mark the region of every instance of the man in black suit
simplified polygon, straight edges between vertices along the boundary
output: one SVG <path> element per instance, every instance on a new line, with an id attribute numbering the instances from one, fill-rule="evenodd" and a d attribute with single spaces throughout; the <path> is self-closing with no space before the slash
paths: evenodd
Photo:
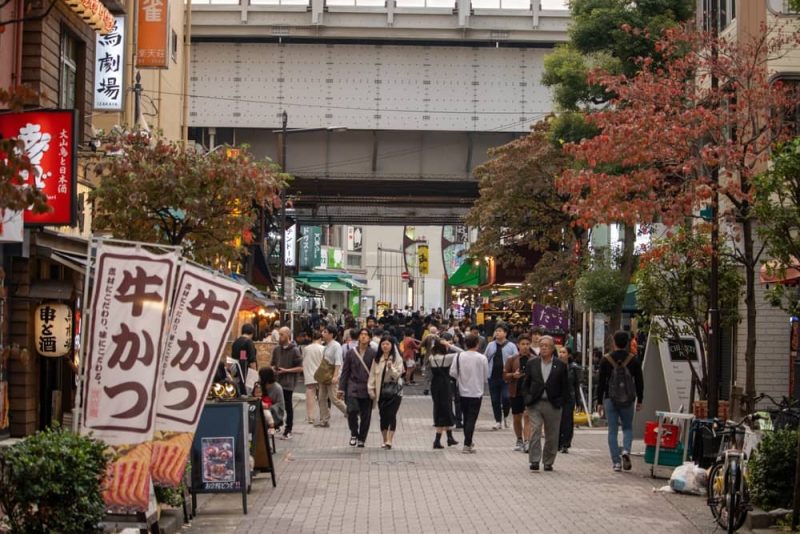
<path id="1" fill-rule="evenodd" d="M 525 387 L 525 404 L 534 430 L 530 443 L 529 453 L 530 471 L 538 471 L 541 461 L 545 471 L 552 471 L 557 452 L 562 408 L 569 397 L 568 367 L 555 356 L 555 342 L 551 336 L 542 336 L 539 341 L 540 349 L 539 356 L 529 360 L 526 366 Z M 544 448 L 542 448 L 541 437 L 543 426 L 546 432 Z"/>

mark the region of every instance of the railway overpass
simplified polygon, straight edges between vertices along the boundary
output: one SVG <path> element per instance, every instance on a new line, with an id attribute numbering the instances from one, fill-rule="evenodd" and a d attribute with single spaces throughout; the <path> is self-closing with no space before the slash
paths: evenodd
<path id="1" fill-rule="evenodd" d="M 298 222 L 306 224 L 455 224 L 461 219 L 479 192 L 471 171 L 487 159 L 486 151 L 528 131 L 530 126 L 553 109 L 549 90 L 540 84 L 544 57 L 554 45 L 567 40 L 568 11 L 530 0 L 473 0 L 356 0 L 213 0 L 207 3 L 194 1 L 192 5 L 192 36 L 190 120 L 192 138 L 208 147 L 226 143 L 249 143 L 256 154 L 281 159 L 278 131 L 285 111 L 287 120 L 285 168 L 297 178 L 292 186 Z"/>

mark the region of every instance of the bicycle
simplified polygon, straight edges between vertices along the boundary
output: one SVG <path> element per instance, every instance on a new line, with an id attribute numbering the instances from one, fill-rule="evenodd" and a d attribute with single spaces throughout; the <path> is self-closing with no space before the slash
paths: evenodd
<path id="1" fill-rule="evenodd" d="M 735 532 L 743 526 L 748 512 L 751 508 L 749 492 L 747 481 L 747 461 L 744 444 L 748 421 L 751 423 L 759 416 L 755 415 L 749 415 L 738 422 L 724 422 L 716 419 L 710 427 L 714 437 L 722 436 L 721 452 L 709 473 L 707 490 L 708 494 L 707 503 L 717 524 L 726 530 L 729 534 Z M 716 430 L 722 425 L 722 430 Z"/>
<path id="2" fill-rule="evenodd" d="M 800 427 L 800 401 L 795 400 L 791 400 L 785 395 L 780 402 L 776 401 L 772 396 L 762 393 L 757 397 L 756 401 L 767 398 L 773 405 L 765 410 L 769 417 L 769 424 L 761 426 L 762 430 L 783 430 L 781 429 L 795 430 Z"/>

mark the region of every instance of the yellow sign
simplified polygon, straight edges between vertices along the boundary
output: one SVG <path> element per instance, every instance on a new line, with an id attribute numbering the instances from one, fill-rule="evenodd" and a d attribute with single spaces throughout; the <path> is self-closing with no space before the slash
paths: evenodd
<path id="1" fill-rule="evenodd" d="M 421 275 L 425 275 L 429 274 L 429 249 L 428 245 L 424 244 L 425 245 L 418 245 L 417 250 L 417 254 L 419 273 Z"/>

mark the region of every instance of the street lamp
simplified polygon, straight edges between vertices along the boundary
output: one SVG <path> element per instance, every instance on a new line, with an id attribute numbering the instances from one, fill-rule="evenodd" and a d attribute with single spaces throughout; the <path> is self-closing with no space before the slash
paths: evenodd
<path id="1" fill-rule="evenodd" d="M 347 131 L 347 127 L 340 126 L 328 127 L 304 128 L 288 129 L 288 113 L 284 110 L 281 116 L 281 128 L 272 132 L 279 134 L 280 144 L 280 154 L 279 163 L 283 172 L 287 173 L 287 135 L 295 133 L 303 133 L 324 131 L 331 132 L 338 132 Z M 285 303 L 286 294 L 285 291 L 285 276 L 286 232 L 286 192 L 281 189 L 280 194 L 281 211 L 280 218 L 280 294 Z"/>

